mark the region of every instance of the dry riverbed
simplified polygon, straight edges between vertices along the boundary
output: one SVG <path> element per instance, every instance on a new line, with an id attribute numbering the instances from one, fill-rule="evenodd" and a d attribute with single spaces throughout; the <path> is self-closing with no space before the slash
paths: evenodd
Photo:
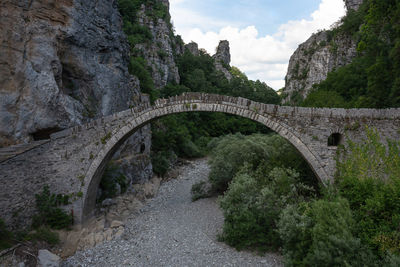
<path id="1" fill-rule="evenodd" d="M 282 261 L 280 256 L 273 254 L 268 254 L 260 256 L 250 252 L 237 251 L 223 243 L 217 241 L 217 234 L 222 230 L 223 216 L 215 198 L 203 199 L 192 203 L 190 192 L 192 184 L 202 180 L 206 180 L 209 172 L 209 167 L 206 159 L 199 159 L 181 167 L 180 174 L 177 178 L 163 183 L 160 188 L 158 194 L 152 199 L 148 200 L 144 206 L 137 212 L 130 214 L 125 221 L 125 231 L 121 236 L 105 242 L 94 247 L 80 251 L 63 262 L 62 266 L 170 266 L 282 266 Z"/>

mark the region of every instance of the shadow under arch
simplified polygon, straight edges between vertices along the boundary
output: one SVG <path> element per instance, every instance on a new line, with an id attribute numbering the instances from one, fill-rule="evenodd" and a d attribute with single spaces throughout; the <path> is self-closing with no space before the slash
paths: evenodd
<path id="1" fill-rule="evenodd" d="M 330 178 L 317 158 L 298 136 L 300 135 L 291 127 L 280 122 L 272 116 L 261 112 L 253 104 L 260 104 L 246 99 L 232 97 L 231 99 L 238 99 L 243 102 L 247 101 L 247 105 L 241 105 L 234 101 L 230 102 L 225 99 L 213 101 L 204 101 L 204 99 L 187 99 L 174 101 L 162 99 L 158 101 L 149 109 L 144 111 L 138 116 L 134 116 L 127 122 L 125 126 L 114 132 L 111 137 L 96 156 L 92 162 L 86 174 L 85 183 L 83 190 L 83 200 L 81 214 L 77 215 L 79 221 L 84 222 L 91 217 L 95 206 L 97 189 L 104 171 L 107 163 L 112 157 L 119 147 L 130 136 L 136 131 L 153 120 L 172 114 L 187 112 L 218 112 L 236 115 L 242 117 L 258 122 L 272 130 L 290 142 L 296 148 L 306 161 L 322 184 L 326 185 L 330 182 Z"/>

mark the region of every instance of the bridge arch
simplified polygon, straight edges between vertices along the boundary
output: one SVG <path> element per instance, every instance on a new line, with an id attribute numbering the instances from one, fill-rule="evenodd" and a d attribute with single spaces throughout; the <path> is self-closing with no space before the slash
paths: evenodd
<path id="1" fill-rule="evenodd" d="M 224 96 L 197 94 L 191 94 L 187 97 L 179 98 L 162 99 L 157 101 L 155 105 L 128 120 L 126 125 L 114 131 L 103 147 L 95 157 L 88 169 L 85 178 L 85 185 L 83 189 L 83 197 L 80 212 L 77 219 L 83 222 L 91 216 L 95 206 L 97 190 L 103 173 L 108 162 L 121 144 L 136 131 L 153 120 L 167 115 L 185 112 L 218 112 L 236 115 L 242 117 L 261 123 L 275 132 L 290 142 L 300 153 L 309 164 L 316 175 L 323 184 L 330 183 L 330 178 L 317 158 L 300 138 L 300 134 L 296 132 L 293 128 L 281 122 L 274 116 L 265 112 L 269 105 L 265 105 L 242 98 L 228 97 Z"/>

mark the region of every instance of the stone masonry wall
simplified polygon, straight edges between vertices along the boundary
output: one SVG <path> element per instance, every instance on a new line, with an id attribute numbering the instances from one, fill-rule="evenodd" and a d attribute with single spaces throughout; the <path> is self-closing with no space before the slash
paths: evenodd
<path id="1" fill-rule="evenodd" d="M 144 125 L 157 118 L 173 113 L 205 111 L 230 113 L 260 122 L 284 137 L 297 148 L 323 183 L 332 181 L 335 168 L 336 147 L 328 147 L 327 140 L 332 133 L 341 133 L 355 141 L 360 140 L 364 135 L 364 126 L 376 127 L 384 138 L 399 139 L 400 135 L 398 131 L 400 124 L 400 109 L 373 110 L 369 109 L 323 109 L 279 106 L 259 103 L 242 98 L 196 93 L 189 93 L 184 95 L 156 101 L 154 106 L 146 105 L 114 114 L 94 121 L 82 126 L 74 127 L 52 135 L 50 141 L 25 152 L 0 162 L 0 181 L 2 188 L 0 195 L 0 215 L 11 225 L 26 224 L 34 211 L 34 194 L 40 191 L 46 183 L 56 193 L 70 194 L 73 203 L 66 209 L 74 211 L 76 222 L 80 222 L 90 216 L 94 206 L 95 196 L 102 172 L 107 162 L 129 136 Z"/>

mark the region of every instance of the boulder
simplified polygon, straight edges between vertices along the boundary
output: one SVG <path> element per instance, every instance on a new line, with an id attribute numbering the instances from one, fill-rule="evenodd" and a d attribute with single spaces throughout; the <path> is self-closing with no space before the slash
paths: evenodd
<path id="1" fill-rule="evenodd" d="M 60 257 L 54 254 L 49 251 L 44 249 L 45 250 L 39 250 L 38 255 L 38 267 L 56 267 L 60 266 Z"/>

